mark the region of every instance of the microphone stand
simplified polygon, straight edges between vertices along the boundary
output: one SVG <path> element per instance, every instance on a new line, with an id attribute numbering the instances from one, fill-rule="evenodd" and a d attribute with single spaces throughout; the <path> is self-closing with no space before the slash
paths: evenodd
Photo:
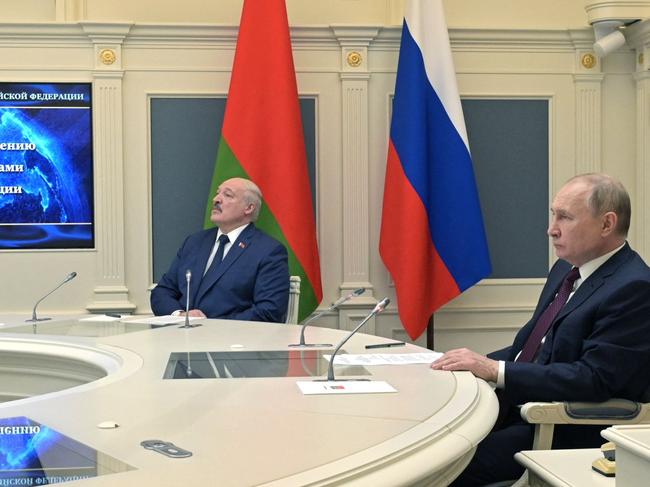
<path id="1" fill-rule="evenodd" d="M 186 278 L 187 285 L 186 294 L 186 300 L 185 319 L 184 324 L 178 328 L 192 328 L 197 327 L 202 325 L 200 324 L 190 324 L 189 313 L 190 291 L 190 285 L 192 274 L 190 269 L 188 269 L 185 274 Z"/>
<path id="2" fill-rule="evenodd" d="M 189 306 L 190 288 L 191 274 L 191 270 L 188 269 L 186 272 L 186 281 L 187 285 L 186 294 L 186 305 L 185 322 L 184 327 L 189 328 Z"/>
<path id="3" fill-rule="evenodd" d="M 190 290 L 190 286 L 191 278 L 192 274 L 190 269 L 187 269 L 185 274 L 187 286 L 186 291 L 186 300 L 185 319 L 185 324 L 178 328 L 184 328 L 186 329 L 194 327 L 190 325 L 189 316 L 189 310 Z M 185 334 L 187 350 L 187 364 L 186 373 L 189 378 L 192 374 L 191 361 L 191 357 L 189 349 L 189 345 L 187 342 L 187 334 Z"/>
<path id="4" fill-rule="evenodd" d="M 307 344 L 305 341 L 305 330 L 308 325 L 327 313 L 337 308 L 342 304 L 354 297 L 358 297 L 365 292 L 365 288 L 363 287 L 355 290 L 351 293 L 339 299 L 328 308 L 318 313 L 305 321 L 301 328 L 300 339 L 298 344 L 289 344 L 288 347 L 331 347 L 333 344 Z"/>
<path id="5" fill-rule="evenodd" d="M 369 313 L 367 317 L 362 320 L 338 345 L 332 354 L 330 358 L 327 377 L 326 381 L 357 380 L 359 379 L 336 379 L 334 373 L 334 363 L 335 357 L 339 350 L 370 318 L 383 311 L 390 301 L 389 297 L 384 299 L 378 303 L 373 310 Z M 319 381 L 323 381 L 323 379 L 318 379 Z"/>
<path id="6" fill-rule="evenodd" d="M 33 307 L 32 318 L 24 321 L 29 322 L 36 322 L 49 320 L 52 318 L 46 317 L 42 318 L 38 318 L 36 311 L 38 304 L 55 291 L 66 283 L 73 279 L 77 276 L 77 272 L 71 272 L 62 282 L 44 296 L 37 301 Z"/>

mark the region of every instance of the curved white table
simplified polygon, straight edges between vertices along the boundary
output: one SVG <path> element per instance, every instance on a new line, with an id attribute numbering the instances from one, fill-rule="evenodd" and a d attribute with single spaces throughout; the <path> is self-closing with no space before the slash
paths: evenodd
<path id="1" fill-rule="evenodd" d="M 40 335 L 0 333 L 0 352 L 10 342 L 38 342 L 38 346 L 67 347 L 70 354 L 92 348 L 119 358 L 123 365 L 107 377 L 85 385 L 30 398 L 0 404 L 0 417 L 26 416 L 132 466 L 135 470 L 64 484 L 103 486 L 257 485 L 286 486 L 354 484 L 371 486 L 424 485 L 446 485 L 465 467 L 479 441 L 488 433 L 497 417 L 498 403 L 489 385 L 467 372 L 454 373 L 433 371 L 426 365 L 384 366 L 367 367 L 372 379 L 386 381 L 399 391 L 391 394 L 304 396 L 297 387 L 295 377 L 224 379 L 162 380 L 170 352 L 215 351 L 286 350 L 299 336 L 299 326 L 205 319 L 202 326 L 187 330 L 175 326 L 99 338 L 45 335 L 49 322 L 38 324 Z M 149 439 L 169 441 L 194 453 L 190 458 L 173 459 L 142 448 L 139 442 Z M 307 341 L 338 343 L 348 332 L 323 328 L 308 328 Z M 344 347 L 348 353 L 365 353 L 364 344 L 385 342 L 382 338 L 357 333 Z M 384 353 L 424 352 L 423 348 L 410 345 L 371 351 Z M 121 425 L 115 429 L 99 429 L 96 424 L 111 420 Z M 23 319 L 5 317 L 3 332 Z M 112 324 L 93 323 L 99 328 Z"/>

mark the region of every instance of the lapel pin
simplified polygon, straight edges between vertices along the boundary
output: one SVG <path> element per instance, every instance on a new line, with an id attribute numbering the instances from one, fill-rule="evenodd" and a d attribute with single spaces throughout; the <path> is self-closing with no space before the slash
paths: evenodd
<path id="1" fill-rule="evenodd" d="M 239 242 L 239 246 L 242 250 L 243 249 L 246 247 L 246 244 L 242 242 Z"/>

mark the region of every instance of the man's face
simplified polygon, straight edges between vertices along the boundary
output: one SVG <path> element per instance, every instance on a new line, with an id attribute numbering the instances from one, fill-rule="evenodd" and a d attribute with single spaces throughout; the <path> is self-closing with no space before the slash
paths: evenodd
<path id="1" fill-rule="evenodd" d="M 215 196 L 213 199 L 213 207 L 210 220 L 219 227 L 223 233 L 228 233 L 233 229 L 250 222 L 252 213 L 254 209 L 254 205 L 247 202 L 245 196 L 245 187 L 243 183 L 240 179 L 235 178 L 224 181 L 218 188 Z"/>
<path id="2" fill-rule="evenodd" d="M 552 241 L 557 256 L 578 267 L 608 251 L 606 239 L 609 232 L 606 222 L 602 215 L 594 215 L 588 204 L 588 199 L 591 193 L 591 187 L 586 182 L 575 181 L 567 184 L 559 191 L 553 201 L 551 209 L 551 221 L 547 232 Z"/>

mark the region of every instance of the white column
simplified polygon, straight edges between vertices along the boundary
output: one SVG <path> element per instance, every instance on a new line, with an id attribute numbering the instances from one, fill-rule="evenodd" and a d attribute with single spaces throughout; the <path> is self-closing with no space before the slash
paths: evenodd
<path id="1" fill-rule="evenodd" d="M 636 249 L 646 261 L 650 261 L 650 70 L 638 70 L 635 76 L 637 87 L 637 132 L 636 197 L 633 202 L 632 215 L 636 238 Z M 650 57 L 650 50 L 646 49 L 643 58 Z"/>
<path id="2" fill-rule="evenodd" d="M 602 172 L 602 124 L 601 120 L 602 102 L 602 83 L 604 76 L 601 71 L 601 63 L 589 47 L 580 46 L 576 51 L 576 71 L 574 75 L 576 108 L 576 144 L 575 169 L 577 174 L 591 172 Z"/>
<path id="3" fill-rule="evenodd" d="M 97 250 L 95 285 L 93 292 L 93 301 L 87 304 L 87 309 L 92 312 L 115 311 L 128 312 L 134 310 L 136 306 L 129 299 L 125 278 L 124 203 L 123 159 L 122 80 L 123 76 L 121 44 L 132 24 L 117 24 L 105 25 L 93 23 L 85 23 L 81 25 L 94 44 L 95 64 L 93 74 L 93 125 L 94 147 L 95 201 L 95 245 Z"/>
<path id="4" fill-rule="evenodd" d="M 86 0 L 55 0 L 56 17 L 56 21 L 60 22 L 84 20 L 86 17 Z"/>
<path id="5" fill-rule="evenodd" d="M 636 83 L 636 188 L 636 194 L 632 201 L 632 225 L 635 237 L 635 248 L 646 261 L 650 260 L 650 20 L 645 20 L 630 27 L 626 35 L 627 42 L 630 47 L 636 48 L 636 71 L 634 76 Z"/>
<path id="6" fill-rule="evenodd" d="M 342 212 L 343 264 L 343 274 L 339 294 L 343 296 L 360 287 L 366 287 L 366 293 L 361 297 L 352 299 L 339 309 L 339 322 L 341 328 L 348 329 L 353 328 L 365 315 L 364 311 L 376 303 L 370 278 L 369 205 L 368 118 L 368 84 L 370 77 L 368 66 L 368 46 L 379 31 L 376 27 L 335 27 L 333 29 L 341 47 L 341 76 L 342 176 L 341 185 L 344 211 Z M 374 333 L 374 320 L 370 320 L 363 332 Z"/>

